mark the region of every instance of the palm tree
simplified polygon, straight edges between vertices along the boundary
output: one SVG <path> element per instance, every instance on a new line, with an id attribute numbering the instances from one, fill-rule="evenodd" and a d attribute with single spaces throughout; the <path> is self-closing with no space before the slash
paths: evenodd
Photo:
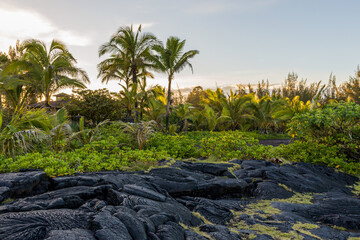
<path id="1" fill-rule="evenodd" d="M 208 88 L 206 91 L 206 97 L 202 99 L 201 98 L 201 102 L 206 104 L 207 105 L 208 105 L 217 113 L 221 114 L 223 107 L 223 102 L 226 101 L 226 97 L 223 92 L 220 88 L 218 88 L 214 91 Z M 239 95 L 241 94 L 236 94 Z"/>
<path id="2" fill-rule="evenodd" d="M 248 104 L 248 108 L 252 111 L 252 119 L 262 134 L 268 133 L 269 129 L 276 127 L 279 120 L 286 119 L 288 114 L 284 111 L 288 106 L 286 100 L 283 98 L 278 99 L 272 98 L 267 95 L 261 98 L 259 98 L 254 94 L 252 101 Z M 294 103 L 299 99 L 297 98 Z"/>
<path id="3" fill-rule="evenodd" d="M 44 109 L 38 110 L 25 111 L 24 109 L 20 109 L 14 113 L 11 120 L 0 132 L 0 152 L 2 155 L 13 156 L 27 152 L 33 148 L 34 144 L 38 143 L 46 139 L 47 133 L 51 128 L 51 124 L 49 118 Z M 2 113 L 0 113 L 0 130 L 2 127 Z"/>
<path id="4" fill-rule="evenodd" d="M 182 122 L 180 130 L 184 129 L 184 132 L 187 132 L 188 128 L 188 121 L 191 117 L 191 112 L 194 107 L 193 108 L 191 103 L 181 104 L 183 103 L 176 105 L 175 111 L 176 115 L 180 118 Z"/>
<path id="5" fill-rule="evenodd" d="M 102 82 L 107 82 L 110 80 L 116 79 L 125 81 L 127 87 L 129 87 L 129 79 L 132 78 L 132 84 L 138 84 L 138 75 L 147 72 L 145 68 L 148 66 L 147 57 L 149 55 L 150 47 L 157 42 L 157 38 L 152 33 L 145 33 L 141 34 L 141 24 L 135 33 L 132 24 L 130 27 L 122 27 L 111 37 L 110 41 L 102 45 L 99 50 L 99 55 L 100 57 L 106 54 L 111 54 L 109 58 L 98 64 L 99 75 L 98 76 L 102 78 Z M 137 107 L 137 103 L 135 103 L 135 110 Z"/>
<path id="6" fill-rule="evenodd" d="M 150 98 L 148 103 L 147 104 L 147 108 L 145 113 L 146 115 L 148 120 L 152 120 L 156 122 L 158 127 L 161 128 L 162 128 L 161 124 L 163 116 L 165 112 L 165 106 L 164 102 L 157 98 Z"/>
<path id="7" fill-rule="evenodd" d="M 126 117 L 127 121 L 131 121 L 131 113 L 132 111 L 135 107 L 135 103 L 137 102 L 140 95 L 137 92 L 137 85 L 135 84 L 130 84 L 129 88 L 121 84 L 118 84 L 124 89 L 122 90 L 121 90 L 118 96 L 119 96 L 122 104 L 126 109 L 127 115 L 126 113 Z"/>
<path id="8" fill-rule="evenodd" d="M 205 114 L 208 128 L 208 130 L 213 131 L 214 131 L 219 124 L 223 122 L 230 121 L 232 120 L 231 117 L 222 115 L 220 117 L 209 105 L 205 105 L 204 114 Z"/>
<path id="9" fill-rule="evenodd" d="M 22 108 L 27 100 L 30 92 L 28 91 L 29 89 L 25 86 L 29 86 L 29 82 L 17 78 L 10 75 L 5 75 L 1 69 L 0 70 L 0 95 L 4 96 L 5 98 L 6 104 L 12 108 L 14 110 L 18 110 Z M 2 105 L 2 103 L 0 100 L 0 105 Z"/>
<path id="10" fill-rule="evenodd" d="M 8 67 L 13 62 L 18 60 L 19 56 L 19 50 L 20 46 L 18 41 L 16 48 L 17 50 L 16 52 L 11 46 L 9 52 L 12 53 L 13 58 L 9 55 L 3 54 L 0 53 L 0 110 L 2 107 L 2 98 L 3 96 L 5 101 L 8 107 L 9 106 L 13 109 L 21 109 L 27 100 L 27 99 L 31 92 L 30 92 L 28 87 L 31 82 L 21 79 L 19 72 L 9 72 Z M 15 58 L 14 56 L 18 56 Z"/>
<path id="11" fill-rule="evenodd" d="M 20 58 L 21 54 L 19 49 L 21 45 L 18 41 L 16 47 L 13 48 L 10 46 L 9 54 L 0 53 L 0 110 L 2 107 L 2 97 L 4 97 L 5 103 L 13 109 L 21 109 L 23 105 L 26 101 L 30 92 L 26 90 L 29 89 L 25 87 L 30 84 L 29 82 L 19 78 L 20 77 L 18 72 L 14 72 L 10 73 L 7 70 L 8 65 L 14 61 L 18 60 Z"/>
<path id="12" fill-rule="evenodd" d="M 248 126 L 249 127 L 246 123 L 250 116 L 247 110 L 247 108 L 248 104 L 251 99 L 253 94 L 244 95 L 242 96 L 238 94 L 233 93 L 233 91 L 230 91 L 228 98 L 222 98 L 221 97 L 220 102 L 222 106 L 222 113 L 221 115 L 227 118 L 227 122 L 229 122 L 232 130 L 239 128 L 242 130 L 247 130 Z"/>
<path id="13" fill-rule="evenodd" d="M 45 43 L 34 39 L 23 42 L 21 51 L 24 51 L 23 55 L 19 61 L 15 61 L 7 66 L 4 72 L 21 72 L 24 79 L 31 81 L 31 86 L 28 86 L 32 92 L 45 97 L 45 102 L 46 106 L 50 107 L 50 101 L 52 94 L 61 89 L 71 87 L 86 88 L 85 83 L 89 83 L 89 79 L 86 72 L 76 66 L 76 60 L 68 50 L 64 44 L 59 41 L 55 40 L 52 41 L 49 48 L 46 47 Z"/>
<path id="14" fill-rule="evenodd" d="M 125 83 L 126 88 L 129 88 L 130 84 L 130 70 L 129 61 L 127 61 L 127 57 L 121 52 L 122 53 L 113 54 L 108 58 L 104 60 L 97 65 L 98 71 L 99 72 L 97 77 L 100 78 L 102 83 L 106 83 L 106 84 L 111 80 L 117 80 L 124 81 Z"/>
<path id="15" fill-rule="evenodd" d="M 181 41 L 178 37 L 169 37 L 166 43 L 166 47 L 162 44 L 153 45 L 152 50 L 156 52 L 156 55 L 149 55 L 149 59 L 151 60 L 152 64 L 152 68 L 158 71 L 162 72 L 167 73 L 168 77 L 168 91 L 167 95 L 166 118 L 166 130 L 170 129 L 169 128 L 169 121 L 171 98 L 171 84 L 174 78 L 174 74 L 181 71 L 188 65 L 192 71 L 193 70 L 192 66 L 189 61 L 189 59 L 200 53 L 198 50 L 191 50 L 183 53 L 183 49 L 186 41 L 184 40 Z"/>

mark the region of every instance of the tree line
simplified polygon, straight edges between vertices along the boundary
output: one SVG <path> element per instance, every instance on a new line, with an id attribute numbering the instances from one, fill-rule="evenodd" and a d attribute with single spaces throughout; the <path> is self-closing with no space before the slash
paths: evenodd
<path id="1" fill-rule="evenodd" d="M 120 27 L 111 37 L 109 41 L 100 46 L 98 54 L 103 59 L 98 65 L 98 78 L 104 83 L 114 80 L 119 82 L 122 88 L 117 94 L 105 89 L 92 91 L 85 88 L 90 81 L 85 71 L 77 66 L 77 61 L 64 44 L 54 39 L 48 47 L 44 42 L 33 39 L 19 42 L 6 53 L 0 53 L 0 106 L 3 112 L 9 111 L 13 117 L 20 109 L 28 109 L 32 104 L 44 99 L 46 107 L 51 107 L 51 95 L 65 88 L 78 88 L 68 102 L 66 108 L 70 115 L 83 115 L 89 125 L 95 125 L 105 119 L 131 121 L 155 121 L 160 129 L 175 132 L 194 130 L 258 130 L 264 133 L 269 131 L 284 132 L 288 121 L 297 113 L 321 106 L 329 102 L 340 101 L 352 101 L 360 104 L 360 69 L 356 69 L 356 74 L 343 84 L 337 85 L 335 76 L 331 74 L 327 85 L 320 82 L 308 84 L 306 79 L 300 79 L 296 73 L 290 73 L 280 87 L 271 87 L 268 81 L 260 81 L 256 87 L 240 84 L 227 94 L 221 90 L 204 89 L 200 86 L 196 87 L 185 97 L 180 90 L 175 91 L 171 88 L 176 74 L 188 66 L 192 71 L 191 59 L 199 54 L 198 50 L 185 51 L 185 40 L 170 36 L 164 43 L 151 33 L 143 33 L 140 25 L 136 30 L 131 26 Z M 168 79 L 167 89 L 159 85 L 147 87 L 147 78 L 154 78 L 153 71 L 166 74 Z"/>

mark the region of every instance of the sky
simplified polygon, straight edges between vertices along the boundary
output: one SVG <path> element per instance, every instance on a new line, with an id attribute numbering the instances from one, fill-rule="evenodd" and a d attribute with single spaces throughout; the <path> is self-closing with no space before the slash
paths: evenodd
<path id="1" fill-rule="evenodd" d="M 198 49 L 201 53 L 191 60 L 194 70 L 193 74 L 188 68 L 175 76 L 174 88 L 187 88 L 200 85 L 206 88 L 232 86 L 249 83 L 254 84 L 264 79 L 273 84 L 281 84 L 289 72 L 296 72 L 300 78 L 308 79 L 308 83 L 318 81 L 327 82 L 331 73 L 335 75 L 338 83 L 348 80 L 349 76 L 353 76 L 357 67 L 360 63 L 360 33 L 359 29 L 360 17 L 360 1 L 356 0 L 184 0 L 134 0 L 130 1 L 116 0 L 0 0 L 0 51 L 7 52 L 10 45 L 15 45 L 17 39 L 22 40 L 34 38 L 49 42 L 54 38 L 63 41 L 77 60 L 78 66 L 86 70 L 91 80 L 90 89 L 108 88 L 112 91 L 120 90 L 117 80 L 105 85 L 97 78 L 97 64 L 105 58 L 99 58 L 98 53 L 99 46 L 109 40 L 111 36 L 120 26 L 137 25 L 142 24 L 142 31 L 154 33 L 164 43 L 169 36 L 176 36 L 182 39 L 186 39 L 185 50 Z M 155 73 L 155 79 L 148 79 L 148 85 L 159 84 L 165 86 L 167 82 L 165 74 Z"/>

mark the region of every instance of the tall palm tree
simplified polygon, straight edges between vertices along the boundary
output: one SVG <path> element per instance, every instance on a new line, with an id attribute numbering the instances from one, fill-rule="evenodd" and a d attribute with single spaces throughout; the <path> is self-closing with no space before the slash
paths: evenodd
<path id="1" fill-rule="evenodd" d="M 152 64 L 152 68 L 158 71 L 162 72 L 167 73 L 168 77 L 168 91 L 167 95 L 166 118 L 166 130 L 170 129 L 169 128 L 169 121 L 171 98 L 171 84 L 174 78 L 174 74 L 181 71 L 188 65 L 192 71 L 193 70 L 192 66 L 189 61 L 189 59 L 200 53 L 198 50 L 191 50 L 183 53 L 184 46 L 186 41 L 184 40 L 181 41 L 178 37 L 169 37 L 166 43 L 166 47 L 162 44 L 153 45 L 152 50 L 155 51 L 156 55 L 149 55 L 149 59 L 151 60 Z"/>
<path id="2" fill-rule="evenodd" d="M 33 92 L 41 97 L 45 97 L 45 102 L 46 106 L 50 107 L 50 101 L 52 94 L 61 89 L 70 87 L 85 88 L 85 83 L 89 83 L 89 79 L 85 71 L 77 67 L 76 66 L 77 61 L 69 51 L 64 44 L 57 40 L 53 40 L 48 49 L 44 42 L 34 39 L 25 41 L 22 45 L 22 50 L 24 53 L 20 60 L 12 62 L 5 70 L 5 72 L 22 72 L 24 78 L 31 81 L 31 85 L 29 87 Z"/>
<path id="3" fill-rule="evenodd" d="M 125 81 L 127 87 L 130 87 L 129 80 L 132 79 L 132 84 L 137 84 L 138 80 L 139 74 L 146 74 L 146 67 L 148 66 L 147 57 L 149 55 L 150 47 L 157 42 L 157 38 L 152 33 L 145 33 L 141 34 L 141 24 L 135 33 L 133 30 L 133 25 L 130 26 L 122 27 L 111 37 L 110 41 L 100 46 L 99 53 L 100 57 L 106 54 L 110 54 L 110 57 L 98 64 L 99 75 L 98 76 L 102 78 L 102 82 L 107 82 L 110 80 L 121 80 Z M 137 108 L 137 102 L 136 104 L 135 109 Z"/>
<path id="4" fill-rule="evenodd" d="M 125 54 L 121 52 L 116 54 L 111 54 L 111 56 L 103 61 L 97 65 L 98 71 L 98 78 L 100 78 L 102 82 L 107 84 L 110 80 L 119 80 L 125 82 L 125 85 L 128 89 L 130 86 L 130 80 L 131 82 L 130 73 L 130 66 L 126 56 L 123 55 Z"/>

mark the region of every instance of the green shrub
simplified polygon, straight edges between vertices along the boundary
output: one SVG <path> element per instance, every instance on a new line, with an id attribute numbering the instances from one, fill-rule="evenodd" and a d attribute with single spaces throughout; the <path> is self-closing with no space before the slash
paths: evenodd
<path id="1" fill-rule="evenodd" d="M 155 149 L 143 150 L 133 150 L 129 148 L 121 149 L 117 147 L 109 148 L 104 148 L 100 151 L 96 150 L 101 146 L 105 146 L 103 141 L 92 143 L 74 151 L 54 153 L 49 151 L 46 151 L 42 153 L 31 153 L 13 158 L 2 159 L 0 162 L 0 172 L 15 172 L 21 169 L 43 169 L 48 175 L 53 176 L 70 175 L 79 172 L 93 172 L 111 170 L 129 170 L 134 171 L 147 169 L 152 166 L 156 165 L 159 160 L 169 158 L 166 152 L 153 150 Z"/>
<path id="2" fill-rule="evenodd" d="M 197 152 L 198 148 L 196 140 L 189 137 L 185 135 L 169 135 L 158 132 L 154 134 L 152 138 L 149 142 L 147 146 L 149 148 L 167 152 L 171 157 L 176 158 L 182 158 L 180 159 L 188 158 L 197 157 L 198 153 Z"/>
<path id="3" fill-rule="evenodd" d="M 325 144 L 317 143 L 302 141 L 295 141 L 294 143 L 287 145 L 281 145 L 275 148 L 271 149 L 269 156 L 287 160 L 293 162 L 306 162 L 308 163 L 324 165 L 338 169 L 351 174 L 355 174 L 355 175 L 360 173 L 360 163 L 357 163 L 349 161 L 345 154 L 342 153 L 342 149 L 338 146 L 334 145 L 333 146 L 329 146 Z"/>
<path id="4" fill-rule="evenodd" d="M 296 114 L 288 125 L 290 134 L 299 139 L 322 144 L 329 146 L 337 146 L 342 153 L 346 154 L 348 158 L 356 161 L 360 161 L 360 105 L 354 103 L 340 102 L 326 105 L 322 108 L 314 109 L 308 112 L 300 114 Z"/>
<path id="5" fill-rule="evenodd" d="M 107 89 L 103 89 L 93 90 L 86 89 L 84 90 L 73 91 L 76 93 L 70 97 L 66 108 L 72 116 L 78 115 L 84 116 L 87 123 L 91 125 L 95 125 L 98 123 L 107 119 L 114 120 L 120 120 L 122 116 L 121 102 L 115 98 L 117 97 Z"/>
<path id="6" fill-rule="evenodd" d="M 258 140 L 252 137 L 250 134 L 238 131 L 218 132 L 201 132 L 197 131 L 195 132 L 190 132 L 186 134 L 176 135 L 168 135 L 160 133 L 156 133 L 149 143 L 149 147 L 165 151 L 173 158 L 179 159 L 190 158 L 208 158 L 210 157 L 225 161 L 235 158 L 248 159 L 264 159 L 267 155 L 268 150 L 273 147 L 259 145 Z"/>

